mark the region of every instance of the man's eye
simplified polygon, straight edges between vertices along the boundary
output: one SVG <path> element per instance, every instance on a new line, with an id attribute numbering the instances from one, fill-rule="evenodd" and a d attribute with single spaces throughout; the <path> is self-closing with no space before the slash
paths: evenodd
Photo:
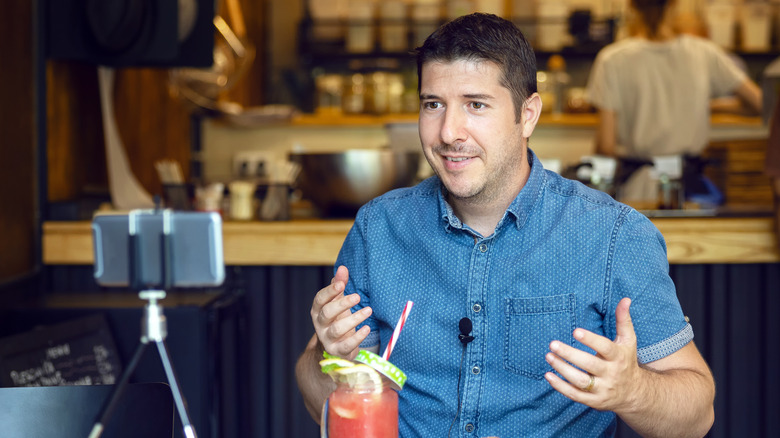
<path id="1" fill-rule="evenodd" d="M 441 103 L 437 102 L 426 102 L 422 105 L 427 109 L 436 109 L 441 107 Z"/>
<path id="2" fill-rule="evenodd" d="M 477 110 L 485 108 L 485 104 L 478 102 L 472 102 L 471 104 L 472 108 L 477 109 Z"/>

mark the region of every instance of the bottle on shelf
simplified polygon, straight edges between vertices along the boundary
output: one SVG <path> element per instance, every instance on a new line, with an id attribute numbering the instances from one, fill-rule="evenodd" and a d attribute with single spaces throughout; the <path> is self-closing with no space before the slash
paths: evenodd
<path id="1" fill-rule="evenodd" d="M 363 113 L 365 109 L 366 89 L 366 77 L 361 73 L 353 73 L 347 77 L 343 98 L 343 109 L 345 114 L 359 114 Z"/>
<path id="2" fill-rule="evenodd" d="M 552 106 L 552 114 L 559 115 L 563 113 L 566 108 L 567 92 L 570 81 L 570 77 L 566 70 L 566 64 L 564 58 L 560 55 L 556 54 L 551 56 L 548 61 L 548 75 L 552 92 L 553 101 Z"/>

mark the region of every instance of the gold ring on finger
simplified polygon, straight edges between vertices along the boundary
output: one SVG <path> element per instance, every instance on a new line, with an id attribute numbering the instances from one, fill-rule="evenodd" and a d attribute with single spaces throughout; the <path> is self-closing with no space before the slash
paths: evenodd
<path id="1" fill-rule="evenodd" d="M 586 392 L 590 392 L 592 389 L 595 383 L 595 376 L 591 374 L 589 374 L 589 381 L 588 383 L 582 390 Z"/>

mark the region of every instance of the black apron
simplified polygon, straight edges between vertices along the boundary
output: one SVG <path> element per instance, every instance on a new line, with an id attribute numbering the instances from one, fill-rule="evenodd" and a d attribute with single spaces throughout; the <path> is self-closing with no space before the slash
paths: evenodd
<path id="1" fill-rule="evenodd" d="M 683 166 L 681 182 L 685 197 L 688 198 L 692 195 L 709 193 L 709 189 L 704 182 L 704 168 L 707 163 L 700 156 L 683 155 Z M 646 165 L 654 165 L 653 161 L 649 160 L 634 158 L 618 158 L 618 162 L 614 179 L 615 189 L 619 190 L 637 170 Z"/>

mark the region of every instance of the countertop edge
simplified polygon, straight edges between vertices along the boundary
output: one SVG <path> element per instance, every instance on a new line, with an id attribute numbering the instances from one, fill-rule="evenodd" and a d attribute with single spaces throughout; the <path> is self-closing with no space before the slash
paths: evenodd
<path id="1" fill-rule="evenodd" d="M 342 243 L 352 225 L 353 220 L 294 220 L 283 222 L 236 222 L 228 221 L 223 224 L 223 246 L 226 265 L 255 266 L 330 266 L 334 264 Z M 669 264 L 722 264 L 777 263 L 780 259 L 772 217 L 749 217 L 727 218 L 714 217 L 710 218 L 650 218 L 665 238 Z M 94 263 L 90 221 L 44 222 L 43 231 L 43 262 L 47 265 L 88 265 Z"/>

